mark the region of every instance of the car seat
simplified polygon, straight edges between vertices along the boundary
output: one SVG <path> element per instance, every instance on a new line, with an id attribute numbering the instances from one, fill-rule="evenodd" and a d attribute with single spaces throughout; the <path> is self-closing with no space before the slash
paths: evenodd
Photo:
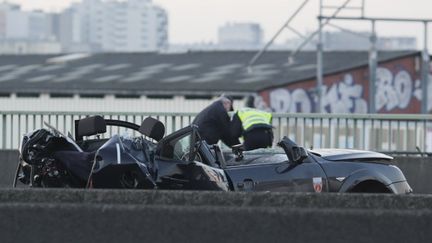
<path id="1" fill-rule="evenodd" d="M 139 132 L 148 137 L 153 139 L 157 141 L 159 141 L 164 137 L 165 133 L 165 128 L 164 124 L 160 121 L 156 119 L 151 117 L 146 117 L 143 121 L 139 129 Z"/>

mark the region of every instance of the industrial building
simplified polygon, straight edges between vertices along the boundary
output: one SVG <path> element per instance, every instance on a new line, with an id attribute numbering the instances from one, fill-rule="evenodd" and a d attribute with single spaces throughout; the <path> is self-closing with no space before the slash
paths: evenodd
<path id="1" fill-rule="evenodd" d="M 251 94 L 257 94 L 256 106 L 278 112 L 317 112 L 316 89 L 316 52 L 302 52 L 290 63 L 286 60 L 290 53 L 282 51 L 270 51 L 265 53 L 257 63 L 248 69 L 246 65 L 255 52 L 251 51 L 215 51 L 209 52 L 162 53 L 124 53 L 45 55 L 0 55 L 0 109 L 4 111 L 10 110 L 21 111 L 29 110 L 38 111 L 145 112 L 197 112 L 207 105 L 210 101 L 222 93 L 232 94 L 239 101 Z M 369 92 L 368 69 L 368 52 L 324 52 L 324 72 L 322 105 L 324 113 L 368 113 Z M 420 80 L 421 52 L 411 51 L 378 52 L 378 68 L 376 74 L 376 85 L 375 104 L 377 113 L 421 113 L 422 89 Z M 432 102 L 429 97 L 428 109 L 430 112 Z M 236 106 L 241 106 L 243 102 L 236 102 Z"/>

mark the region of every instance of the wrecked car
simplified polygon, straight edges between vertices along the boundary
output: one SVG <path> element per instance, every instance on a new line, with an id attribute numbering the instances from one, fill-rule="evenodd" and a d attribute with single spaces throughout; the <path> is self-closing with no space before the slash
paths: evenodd
<path id="1" fill-rule="evenodd" d="M 126 121 L 105 119 L 100 116 L 94 116 L 75 121 L 75 136 L 65 135 L 47 123 L 47 128 L 39 129 L 24 136 L 22 142 L 19 161 L 13 186 L 49 187 L 154 189 L 189 190 L 252 191 L 305 192 L 362 192 L 403 194 L 413 192 L 400 169 L 390 163 L 393 158 L 385 154 L 369 151 L 334 149 L 306 150 L 285 136 L 278 144 L 277 148 L 243 151 L 241 146 L 234 146 L 231 151 L 222 151 L 218 145 L 210 145 L 201 139 L 197 127 L 193 124 L 164 137 L 165 128 L 162 122 L 150 117 L 146 118 L 140 126 Z M 103 137 L 107 130 L 107 126 L 116 126 L 134 130 L 139 136 L 120 135 L 116 134 L 107 138 Z"/>

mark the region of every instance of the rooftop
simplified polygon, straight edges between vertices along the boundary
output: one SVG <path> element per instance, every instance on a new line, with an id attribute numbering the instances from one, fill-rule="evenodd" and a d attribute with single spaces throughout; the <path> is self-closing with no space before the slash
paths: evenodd
<path id="1" fill-rule="evenodd" d="M 207 51 L 205 52 L 170 53 L 114 53 L 90 54 L 36 55 L 0 55 L 0 91 L 4 93 L 10 92 L 29 93 L 102 94 L 217 94 L 221 92 L 246 93 L 258 91 L 266 88 L 288 84 L 314 78 L 316 74 L 316 52 L 303 52 L 298 54 L 293 63 L 288 64 L 289 51 L 270 51 L 265 53 L 253 67 L 251 72 L 247 70 L 247 64 L 256 53 L 255 51 Z M 324 52 L 324 74 L 329 74 L 368 65 L 368 52 L 345 51 L 343 52 Z M 379 61 L 383 61 L 420 54 L 415 51 L 379 52 Z"/>

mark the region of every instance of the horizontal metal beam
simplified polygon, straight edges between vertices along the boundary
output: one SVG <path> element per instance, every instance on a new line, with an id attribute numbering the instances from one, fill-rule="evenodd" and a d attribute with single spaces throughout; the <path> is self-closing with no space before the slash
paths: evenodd
<path id="1" fill-rule="evenodd" d="M 322 114 L 312 113 L 274 113 L 272 117 L 279 118 L 304 118 L 311 119 L 309 118 L 324 119 L 359 119 L 368 120 L 372 119 L 377 120 L 395 120 L 412 121 L 416 120 L 427 121 L 432 121 L 432 115 L 424 114 L 350 114 L 342 113 L 344 114 L 326 113 Z M 1 111 L 0 115 L 39 115 L 62 116 L 67 115 L 84 116 L 88 115 L 115 116 L 166 116 L 174 117 L 189 116 L 194 116 L 198 113 L 168 112 L 121 112 L 123 113 L 115 112 L 55 112 L 45 111 L 41 112 L 27 111 Z"/>
<path id="2" fill-rule="evenodd" d="M 2 111 L 1 110 L 0 115 L 43 115 L 60 116 L 69 115 L 84 116 L 88 115 L 115 116 L 131 116 L 135 115 L 150 116 L 193 116 L 197 113 L 169 112 L 114 112 L 65 112 L 37 111 L 39 112 L 31 111 Z"/>
<path id="3" fill-rule="evenodd" d="M 344 32 L 346 32 L 353 35 L 363 38 L 368 39 L 370 38 L 370 36 L 361 34 L 361 33 L 350 30 L 346 28 L 341 27 L 337 25 L 329 23 L 328 26 L 338 29 Z"/>
<path id="4" fill-rule="evenodd" d="M 348 6 L 344 7 L 344 9 L 351 10 L 356 10 L 363 9 L 363 7 L 361 6 Z M 340 6 L 332 5 L 326 5 L 328 6 L 323 6 L 323 9 L 336 9 L 340 8 Z"/>
<path id="5" fill-rule="evenodd" d="M 432 22 L 432 19 L 428 19 L 410 18 L 392 18 L 372 17 L 342 17 L 322 16 L 318 16 L 318 19 L 322 19 L 341 20 L 347 20 L 366 21 L 373 21 L 392 22 Z"/>

